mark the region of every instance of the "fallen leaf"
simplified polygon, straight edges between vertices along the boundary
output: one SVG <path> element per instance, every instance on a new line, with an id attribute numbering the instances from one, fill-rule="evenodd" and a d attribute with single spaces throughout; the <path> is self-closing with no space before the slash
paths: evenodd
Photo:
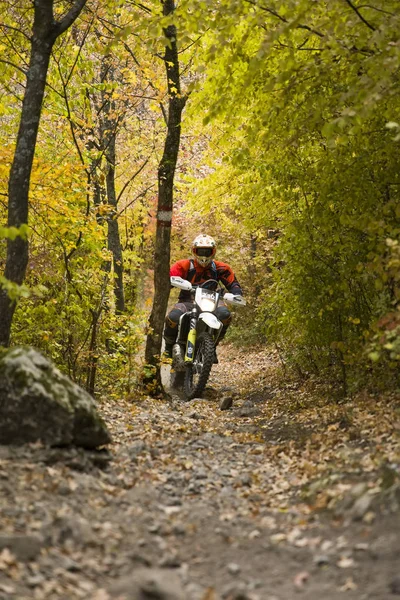
<path id="1" fill-rule="evenodd" d="M 69 479 L 68 481 L 68 485 L 69 489 L 73 492 L 79 487 L 76 481 L 72 479 Z"/>
<path id="2" fill-rule="evenodd" d="M 163 509 L 166 515 L 170 516 L 171 515 L 179 513 L 182 509 L 182 507 L 180 506 L 164 506 Z"/>
<path id="3" fill-rule="evenodd" d="M 270 536 L 270 538 L 271 542 L 276 543 L 278 543 L 287 539 L 287 538 L 286 534 L 282 533 L 277 533 Z"/>
<path id="4" fill-rule="evenodd" d="M 15 565 L 16 563 L 16 557 L 12 554 L 8 548 L 5 548 L 0 554 L 0 570 L 8 570 L 10 566 Z"/>
<path id="5" fill-rule="evenodd" d="M 0 584 L 0 591 L 6 594 L 14 594 L 15 592 L 15 588 L 11 585 L 4 584 Z"/>
<path id="6" fill-rule="evenodd" d="M 249 533 L 249 539 L 255 539 L 260 537 L 261 536 L 261 532 L 259 530 L 255 529 Z"/>
<path id="7" fill-rule="evenodd" d="M 295 577 L 294 578 L 294 585 L 299 588 L 303 587 L 309 578 L 310 574 L 306 571 L 302 571 L 298 573 L 297 573 Z"/>
<path id="8" fill-rule="evenodd" d="M 357 589 L 358 587 L 351 577 L 349 578 L 347 578 L 344 584 L 339 588 L 341 592 L 342 591 L 352 591 Z"/>
<path id="9" fill-rule="evenodd" d="M 337 566 L 344 569 L 347 568 L 349 568 L 355 566 L 355 563 L 353 558 L 344 556 L 342 557 L 341 557 L 337 563 Z"/>
<path id="10" fill-rule="evenodd" d="M 202 600 L 215 600 L 216 596 L 215 597 L 215 592 L 214 588 L 208 588 L 203 597 Z"/>
<path id="11" fill-rule="evenodd" d="M 373 511 L 369 511 L 364 515 L 363 520 L 365 523 L 370 524 L 375 520 L 376 516 L 376 515 Z"/>

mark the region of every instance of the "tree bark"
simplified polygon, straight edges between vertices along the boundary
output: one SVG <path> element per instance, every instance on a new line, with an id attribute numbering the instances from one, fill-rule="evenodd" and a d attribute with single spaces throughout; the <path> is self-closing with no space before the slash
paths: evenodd
<path id="1" fill-rule="evenodd" d="M 95 392 L 95 385 L 98 362 L 98 354 L 97 349 L 98 343 L 97 339 L 98 331 L 98 325 L 104 306 L 106 293 L 108 282 L 108 277 L 107 274 L 104 278 L 99 303 L 97 309 L 90 309 L 92 317 L 91 332 L 88 361 L 88 366 L 86 384 L 86 389 L 93 397 Z"/>
<path id="2" fill-rule="evenodd" d="M 162 335 L 170 288 L 169 274 L 170 258 L 170 243 L 173 202 L 173 188 L 175 171 L 178 157 L 180 142 L 182 112 L 187 99 L 181 95 L 179 63 L 177 45 L 177 33 L 175 25 L 171 25 L 163 31 L 169 42 L 166 44 L 164 58 L 169 93 L 167 130 L 163 153 L 158 170 L 158 195 L 157 218 L 154 263 L 154 297 L 152 310 L 149 319 L 149 331 L 146 342 L 145 358 L 146 363 L 152 367 L 152 384 L 149 388 L 150 393 L 159 394 L 162 390 L 159 359 L 161 351 Z M 174 0 L 163 0 L 163 14 L 167 16 L 172 14 L 175 9 Z"/>
<path id="3" fill-rule="evenodd" d="M 77 18 L 87 0 L 77 0 L 67 15 L 59 22 L 54 21 L 53 6 L 54 0 L 34 0 L 34 19 L 31 42 L 31 51 L 20 121 L 13 162 L 11 168 L 8 186 L 8 226 L 18 227 L 28 223 L 29 191 L 31 174 L 46 82 L 51 53 L 55 41 Z M 8 240 L 6 262 L 4 274 L 5 278 L 19 286 L 23 283 L 28 262 L 29 252 L 28 240 L 18 237 L 14 240 Z M 11 302 L 4 288 L 0 290 L 0 345 L 8 346 L 10 342 L 11 325 L 16 305 L 15 300 Z"/>
<path id="4" fill-rule="evenodd" d="M 113 101 L 111 92 L 106 91 L 103 96 L 103 122 L 101 126 L 101 143 L 104 149 L 104 154 L 107 162 L 106 169 L 106 187 L 107 201 L 110 208 L 107 218 L 107 226 L 108 248 L 111 252 L 112 256 L 113 272 L 113 286 L 116 312 L 120 314 L 125 312 L 124 283 L 123 278 L 123 257 L 118 218 L 118 202 L 115 185 L 116 143 L 116 139 L 119 120 L 116 115 L 115 102 Z M 114 82 L 115 78 L 114 68 L 112 64 L 112 58 L 109 56 L 103 59 L 104 76 L 102 82 L 107 81 Z"/>
<path id="5" fill-rule="evenodd" d="M 117 203 L 115 189 L 114 166 L 109 164 L 106 180 L 107 188 L 107 195 L 109 204 L 113 207 L 110 211 L 107 218 L 108 230 L 108 248 L 111 252 L 113 257 L 113 284 L 116 314 L 120 314 L 125 312 L 125 300 L 123 275 L 124 271 L 123 264 L 123 255 L 119 227 L 119 223 L 117 217 Z"/>

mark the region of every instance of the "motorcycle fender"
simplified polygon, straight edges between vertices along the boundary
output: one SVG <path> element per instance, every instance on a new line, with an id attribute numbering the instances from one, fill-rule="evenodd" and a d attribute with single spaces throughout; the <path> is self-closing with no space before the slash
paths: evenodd
<path id="1" fill-rule="evenodd" d="M 219 330 L 222 326 L 222 324 L 219 320 L 214 314 L 206 312 L 199 314 L 199 320 L 201 320 L 205 322 L 205 324 L 211 328 Z"/>
<path id="2" fill-rule="evenodd" d="M 185 362 L 192 362 L 194 358 L 194 351 L 196 339 L 196 331 L 197 330 L 193 329 L 189 331 L 187 341 L 185 358 Z"/>

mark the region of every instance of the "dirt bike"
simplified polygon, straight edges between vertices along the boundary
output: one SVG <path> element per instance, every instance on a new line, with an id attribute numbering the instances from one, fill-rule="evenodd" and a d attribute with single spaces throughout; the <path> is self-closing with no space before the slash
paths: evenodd
<path id="1" fill-rule="evenodd" d="M 223 326 L 222 322 L 214 314 L 221 298 L 226 303 L 245 306 L 246 302 L 242 296 L 226 292 L 223 296 L 223 290 L 219 288 L 216 280 L 211 279 L 198 286 L 194 286 L 188 281 L 174 275 L 170 279 L 172 286 L 191 292 L 193 308 L 180 317 L 176 342 L 172 349 L 172 362 L 170 379 L 171 387 L 176 388 L 183 388 L 186 401 L 196 397 L 200 397 L 206 385 L 216 357 L 216 344 L 220 336 Z"/>

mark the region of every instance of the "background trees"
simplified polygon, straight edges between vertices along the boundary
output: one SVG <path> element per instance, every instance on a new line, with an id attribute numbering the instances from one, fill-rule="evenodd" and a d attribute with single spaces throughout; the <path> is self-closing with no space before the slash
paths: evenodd
<path id="1" fill-rule="evenodd" d="M 54 50 L 48 76 L 39 140 L 30 188 L 31 250 L 27 276 L 27 285 L 42 284 L 41 295 L 35 293 L 20 304 L 14 321 L 12 343 L 31 343 L 49 353 L 72 377 L 92 390 L 96 370 L 100 369 L 101 382 L 114 381 L 120 376 L 122 386 L 129 387 L 136 364 L 137 347 L 143 342 L 143 308 L 146 301 L 139 296 L 150 263 L 149 252 L 151 245 L 151 229 L 149 225 L 155 200 L 157 153 L 163 142 L 163 113 L 159 106 L 165 97 L 167 87 L 160 59 L 155 56 L 158 47 L 157 28 L 148 12 L 123 3 L 111 2 L 99 6 L 91 4 L 82 15 L 81 21 L 62 39 Z M 4 130 L 3 148 L 11 146 L 14 129 L 11 119 L 17 118 L 18 100 L 3 120 L 9 127 Z M 10 96 L 5 72 L 2 90 L 8 103 Z M 140 36 L 147 31 L 152 54 Z M 28 36 L 31 24 L 29 11 L 24 26 Z M 150 39 L 148 27 L 157 29 Z M 8 173 L 4 170 L 3 185 L 7 182 Z M 8 43 L 7 27 L 3 38 Z M 99 353 L 106 359 L 98 362 Z M 160 24 L 160 40 L 164 42 Z"/>
<path id="2" fill-rule="evenodd" d="M 30 39 L 30 55 L 26 73 L 26 80 L 15 150 L 8 181 L 8 227 L 18 228 L 28 223 L 28 199 L 31 173 L 49 64 L 52 49 L 58 37 L 70 27 L 79 15 L 87 0 L 76 0 L 65 13 L 62 6 L 59 20 L 54 13 L 53 0 L 36 0 L 33 5 L 33 24 Z M 21 284 L 24 280 L 28 259 L 28 243 L 26 235 L 17 235 L 14 239 L 8 238 L 4 277 L 12 283 Z M 9 296 L 3 287 L 0 291 L 0 345 L 9 345 L 11 323 L 15 308 L 15 303 Z M 3 28 L 7 33 L 14 30 L 13 25 L 4 24 Z M 20 35 L 28 35 L 19 29 Z M 17 13 L 18 5 L 13 9 Z"/>
<path id="3" fill-rule="evenodd" d="M 193 117 L 201 107 L 207 111 L 204 123 L 211 121 L 214 163 L 221 161 L 212 175 L 204 180 L 202 195 L 208 197 L 208 207 L 215 199 L 215 189 L 219 190 L 220 212 L 234 215 L 246 228 L 241 232 L 251 255 L 250 239 L 258 241 L 261 252 L 257 263 L 264 262 L 264 271 L 271 271 L 271 278 L 262 278 L 259 326 L 301 370 L 331 367 L 339 372 L 346 389 L 348 370 L 370 365 L 366 357 L 372 337 L 380 347 L 372 355 L 373 360 L 385 356 L 387 365 L 396 369 L 399 349 L 393 341 L 386 343 L 387 333 L 373 338 L 386 321 L 384 315 L 391 314 L 390 328 L 398 321 L 399 286 L 388 273 L 387 266 L 398 243 L 399 219 L 398 139 L 395 135 L 399 118 L 398 88 L 399 82 L 398 7 L 392 2 L 376 2 L 369 6 L 351 2 L 294 2 L 239 2 L 235 4 L 236 26 L 224 12 L 208 39 L 206 54 L 210 63 L 203 90 L 193 108 Z M 264 254 L 268 228 L 279 229 L 279 239 L 273 243 L 273 257 Z"/>
<path id="4" fill-rule="evenodd" d="M 118 379 L 123 387 L 131 386 L 151 298 L 154 249 L 161 282 L 167 277 L 168 239 L 155 239 L 157 175 L 165 143 L 165 119 L 174 101 L 182 112 L 181 84 L 191 97 L 184 118 L 174 188 L 168 179 L 168 212 L 174 190 L 175 200 L 171 250 L 173 259 L 188 255 L 191 239 L 205 228 L 220 241 L 219 256 L 232 263 L 252 300 L 254 314 L 236 321 L 245 330 L 249 342 L 264 336 L 301 373 L 327 370 L 341 381 L 344 390 L 387 368 L 395 375 L 399 357 L 399 158 L 399 10 L 395 0 L 380 0 L 368 5 L 348 0 L 323 1 L 293 0 L 263 2 L 238 0 L 212 5 L 186 0 L 170 13 L 158 1 L 140 5 L 115 0 L 99 5 L 89 2 L 78 20 L 53 47 L 30 189 L 31 233 L 27 283 L 36 290 L 18 305 L 12 335 L 12 343 L 32 343 L 52 355 L 72 376 L 93 391 L 96 371 L 102 384 Z M 0 73 L 2 140 L 0 147 L 4 164 L 11 164 L 28 56 L 32 14 L 23 1 L 7 9 L 1 31 L 7 54 Z M 164 299 L 148 344 L 148 363 L 159 353 L 159 333 Z M 8 168 L 0 168 L 2 221 L 8 208 Z M 56 16 L 60 21 L 73 4 L 66 2 Z M 159 171 L 159 200 L 163 200 L 163 170 Z M 180 132 L 169 120 L 170 135 Z M 176 50 L 174 26 L 180 31 Z M 11 244 L 27 246 L 21 237 Z M 178 81 L 174 74 L 177 67 L 182 71 Z M 8 223 L 18 225 L 25 220 L 20 218 Z M 5 247 L 0 259 L 5 264 Z"/>

